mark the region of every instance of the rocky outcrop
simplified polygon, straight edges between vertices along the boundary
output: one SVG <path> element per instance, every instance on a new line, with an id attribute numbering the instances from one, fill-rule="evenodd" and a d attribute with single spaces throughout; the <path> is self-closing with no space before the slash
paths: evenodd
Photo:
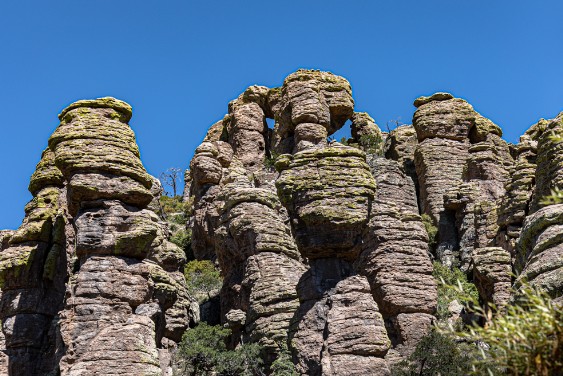
<path id="1" fill-rule="evenodd" d="M 426 234 L 418 213 L 414 184 L 401 169 L 398 162 L 381 159 L 370 169 L 364 151 L 337 143 L 327 144 L 327 137 L 352 119 L 353 138 L 362 149 L 374 152 L 361 142 L 381 141 L 381 132 L 371 117 L 364 113 L 354 113 L 350 85 L 342 78 L 325 72 L 300 70 L 286 78 L 281 88 L 251 87 L 229 105 L 229 112 L 221 122 L 213 126 L 191 161 L 191 194 L 195 201 L 193 253 L 200 258 L 217 259 L 225 276 L 221 299 L 223 322 L 233 330 L 232 346 L 241 341 L 259 342 L 275 354 L 280 341 L 287 341 L 301 374 L 316 375 L 386 375 L 390 372 L 386 356 L 392 349 L 400 357 L 409 353 L 429 328 L 436 303 L 436 287 L 431 275 L 431 266 Z M 276 122 L 273 132 L 264 127 L 266 117 L 273 117 Z M 238 132 L 248 132 L 251 127 L 255 137 L 237 136 Z M 389 225 L 395 226 L 396 232 L 388 235 L 384 229 Z M 399 239 L 412 232 L 417 233 L 415 239 Z M 382 188 L 378 197 L 376 184 L 380 177 Z M 385 201 L 390 191 L 394 198 L 392 203 Z M 275 156 L 275 173 L 269 167 Z M 248 140 L 249 146 L 241 145 L 238 140 Z"/>
<path id="2" fill-rule="evenodd" d="M 435 255 L 446 264 L 459 264 L 463 270 L 471 271 L 472 265 L 472 254 L 474 249 L 494 246 L 498 228 L 498 208 L 505 193 L 505 186 L 509 178 L 508 171 L 512 167 L 513 161 L 508 144 L 501 138 L 502 132 L 496 124 L 480 115 L 465 101 L 446 93 L 438 93 L 432 96 L 420 98 L 414 104 L 419 106 L 412 121 L 419 141 L 415 154 L 415 161 L 420 187 L 420 194 L 422 211 L 432 216 L 439 229 L 439 242 Z"/>
<path id="3" fill-rule="evenodd" d="M 160 361 L 179 339 L 193 317 L 181 269 L 186 260 L 182 250 L 167 240 L 167 228 L 154 211 L 146 208 L 158 198 L 151 190 L 154 179 L 145 170 L 140 161 L 134 134 L 127 124 L 132 115 L 130 105 L 112 98 L 74 102 L 59 115 L 61 123 L 49 140 L 49 145 L 31 179 L 29 188 L 35 198 L 26 206 L 26 216 L 21 227 L 9 236 L 8 247 L 2 246 L 0 273 L 2 284 L 1 314 L 11 375 L 42 375 L 59 373 L 63 375 L 110 375 L 166 374 L 169 366 Z"/>
<path id="4" fill-rule="evenodd" d="M 385 158 L 397 161 L 400 165 L 407 176 L 410 177 L 415 186 L 417 194 L 420 190 L 417 176 L 414 158 L 415 149 L 418 143 L 417 135 L 415 129 L 410 125 L 401 125 L 391 131 L 386 139 L 385 150 Z"/>
<path id="5" fill-rule="evenodd" d="M 228 105 L 228 114 L 211 126 L 185 173 L 184 201 L 190 208 L 191 249 L 183 251 L 168 240 L 170 232 L 159 201 L 162 187 L 143 167 L 133 131 L 128 124 L 133 112 L 128 104 L 113 98 L 79 101 L 62 110 L 59 126 L 52 135 L 28 186 L 34 198 L 25 206 L 25 220 L 16 231 L 0 231 L 0 349 L 0 373 L 11 375 L 171 375 L 170 359 L 183 333 L 199 320 L 220 309 L 220 323 L 231 330 L 228 348 L 258 342 L 267 369 L 286 346 L 301 375 L 389 375 L 394 364 L 408 357 L 435 322 L 437 288 L 432 273 L 432 259 L 460 268 L 476 286 L 488 315 L 501 314 L 514 290 L 527 282 L 561 301 L 563 288 L 563 205 L 545 198 L 563 182 L 563 114 L 552 120 L 540 120 L 522 136 L 517 146 L 503 141 L 501 128 L 475 111 L 469 103 L 446 92 L 416 99 L 413 122 L 384 134 L 369 114 L 355 111 L 350 84 L 341 76 L 313 70 L 300 70 L 288 76 L 280 87 L 251 86 Z M 219 266 L 224 281 L 217 302 L 197 302 L 188 294 L 182 269 L 188 257 L 211 260 Z M 352 137 L 342 144 L 328 139 L 350 120 Z M 438 229 L 438 245 L 433 248 L 427 232 L 432 233 L 426 214 Z M 447 308 L 459 315 L 464 308 L 456 300 Z M 275 119 L 273 130 L 268 127 L 267 119 Z"/>
<path id="6" fill-rule="evenodd" d="M 562 301 L 563 295 L 563 204 L 555 204 L 543 201 L 554 188 L 563 186 L 563 138 L 563 112 L 551 121 L 544 123 L 545 129 L 538 138 L 537 155 L 537 166 L 535 178 L 535 188 L 530 208 L 531 214 L 525 219 L 516 248 L 516 256 L 515 269 L 518 274 L 517 287 L 526 282 L 545 291 L 553 298 Z"/>
<path id="7" fill-rule="evenodd" d="M 360 263 L 362 271 L 367 275 L 371 285 L 374 297 L 386 322 L 394 349 L 403 355 L 409 355 L 420 339 L 429 331 L 437 301 L 436 285 L 432 275 L 432 267 L 428 250 L 428 237 L 419 215 L 414 185 L 396 161 L 370 156 L 369 161 L 371 170 L 376 182 L 376 190 L 368 226 L 364 230 L 364 238 Z"/>

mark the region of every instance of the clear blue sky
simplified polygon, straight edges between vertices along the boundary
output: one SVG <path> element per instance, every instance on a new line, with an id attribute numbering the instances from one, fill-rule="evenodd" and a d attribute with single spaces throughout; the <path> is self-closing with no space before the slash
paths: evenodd
<path id="1" fill-rule="evenodd" d="M 540 117 L 554 117 L 563 107 L 563 1 L 468 1 L 456 0 L 426 1 L 294 0 L 276 1 L 121 1 L 117 0 L 27 1 L 1 1 L 0 8 L 0 109 L 2 126 L 0 154 L 2 183 L 0 187 L 0 228 L 17 228 L 23 217 L 23 207 L 30 197 L 26 186 L 48 138 L 58 124 L 57 113 L 74 100 L 112 95 L 130 103 L 134 110 L 131 125 L 136 133 L 143 161 L 149 172 L 155 175 L 172 166 L 186 168 L 195 148 L 201 141 L 208 127 L 226 113 L 228 103 L 251 84 L 279 86 L 285 76 L 300 67 L 328 70 L 348 78 L 352 85 L 357 111 L 368 111 L 381 126 L 394 119 L 410 124 L 414 108 L 411 103 L 418 96 L 440 91 L 449 91 L 468 100 L 477 110 L 500 125 L 511 143 Z"/>

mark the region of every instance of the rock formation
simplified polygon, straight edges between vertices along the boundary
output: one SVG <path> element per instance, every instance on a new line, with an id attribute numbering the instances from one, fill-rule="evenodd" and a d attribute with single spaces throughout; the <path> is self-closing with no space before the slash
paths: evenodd
<path id="1" fill-rule="evenodd" d="M 262 316 L 262 320 L 276 322 L 276 338 L 283 341 L 285 332 L 300 373 L 310 375 L 387 374 L 390 365 L 408 355 L 432 325 L 436 304 L 436 287 L 432 275 L 431 259 L 463 269 L 477 286 L 482 299 L 501 307 L 509 301 L 514 281 L 511 274 L 519 269 L 532 280 L 538 271 L 544 274 L 536 282 L 555 296 L 561 296 L 561 265 L 551 259 L 560 257 L 558 232 L 559 208 L 553 205 L 526 220 L 541 196 L 547 194 L 558 178 L 558 153 L 544 159 L 549 176 L 535 168 L 535 154 L 538 131 L 529 131 L 516 147 L 502 140 L 501 128 L 475 111 L 469 103 L 446 92 L 416 99 L 413 126 L 398 126 L 385 138 L 369 114 L 354 112 L 351 88 L 345 79 L 325 72 L 301 70 L 288 76 L 280 88 L 250 87 L 229 105 L 229 113 L 211 128 L 191 163 L 191 197 L 195 197 L 194 250 L 198 258 L 218 259 L 225 275 L 222 299 L 223 322 L 236 329 L 234 336 L 264 343 L 265 331 L 257 332 L 252 306 L 260 306 L 264 312 L 270 311 L 258 292 L 258 286 L 240 281 L 255 280 L 253 256 L 272 252 L 271 269 L 262 268 L 262 278 L 272 282 L 267 293 L 278 296 L 283 305 L 277 318 Z M 438 227 L 437 249 L 428 249 L 428 236 L 419 215 L 427 213 Z M 351 119 L 351 137 L 345 145 L 326 139 Z M 532 196 L 534 181 L 542 179 L 548 184 Z M 535 261 L 539 253 L 549 261 L 549 267 Z M 536 246 L 539 234 L 544 231 L 547 241 Z M 268 129 L 265 118 L 275 119 L 274 130 Z M 284 275 L 277 265 L 290 265 Z M 289 286 L 288 290 L 272 288 L 278 284 Z M 558 149 L 551 144 L 543 150 Z"/>
<path id="2" fill-rule="evenodd" d="M 189 255 L 169 241 L 168 225 L 160 215 L 161 184 L 144 170 L 129 122 L 132 115 L 130 105 L 112 98 L 78 101 L 62 111 L 58 128 L 54 131 L 28 186 L 33 198 L 25 207 L 25 220 L 16 231 L 0 231 L 0 317 L 2 321 L 0 373 L 12 375 L 171 375 L 170 359 L 184 332 L 201 318 L 197 303 L 189 296 L 182 270 L 188 256 L 213 261 L 219 266 L 224 281 L 219 297 L 222 325 L 231 329 L 228 347 L 258 342 L 267 367 L 287 344 L 300 375 L 389 375 L 392 365 L 410 355 L 420 340 L 430 331 L 435 319 L 438 294 L 431 261 L 459 268 L 476 284 L 481 300 L 501 310 L 510 301 L 512 292 L 527 281 L 560 301 L 563 297 L 563 205 L 545 200 L 552 190 L 563 186 L 563 136 L 563 113 L 553 120 L 539 120 L 513 145 L 503 141 L 501 128 L 474 110 L 469 103 L 446 92 L 416 99 L 413 122 L 383 134 L 369 113 L 355 112 L 350 84 L 341 76 L 313 70 L 299 70 L 287 77 L 280 88 L 251 86 L 229 104 L 226 117 L 212 125 L 195 152 L 185 176 L 184 202 L 194 206 L 188 224 L 193 236 Z M 328 139 L 350 119 L 351 138 L 342 144 Z M 437 246 L 431 245 L 423 219 L 429 218 L 438 229 Z M 271 130 L 266 119 L 275 119 Z"/>
<path id="3" fill-rule="evenodd" d="M 182 272 L 185 256 L 179 248 L 166 240 L 167 228 L 155 212 L 146 207 L 160 195 L 154 179 L 145 170 L 141 163 L 133 132 L 127 124 L 132 115 L 130 105 L 112 98 L 74 102 L 59 115 L 61 123 L 51 137 L 29 185 L 33 198 L 26 207 L 26 216 L 21 227 L 11 234 L 3 234 L 0 258 L 0 279 L 2 283 L 2 293 L 0 314 L 8 359 L 5 374 L 16 375 L 118 375 L 161 374 L 168 372 L 169 350 L 179 340 L 193 315 Z"/>
<path id="4" fill-rule="evenodd" d="M 391 349 L 396 353 L 394 360 L 407 353 L 429 329 L 436 303 L 436 291 L 427 244 L 427 236 L 418 213 L 414 184 L 404 173 L 399 163 L 374 156 L 372 166 L 367 165 L 365 151 L 337 143 L 327 144 L 327 137 L 343 126 L 346 120 L 352 119 L 352 138 L 359 145 L 370 137 L 381 141 L 381 132 L 371 117 L 364 113 L 354 113 L 350 85 L 342 78 L 325 72 L 301 70 L 285 78 L 282 88 L 251 87 L 229 105 L 229 112 L 222 121 L 212 127 L 191 162 L 191 195 L 195 196 L 194 251 L 197 257 L 217 258 L 225 277 L 221 302 L 224 320 L 243 341 L 247 338 L 276 350 L 276 342 L 288 340 L 300 373 L 312 375 L 336 375 L 389 374 L 388 360 L 384 359 Z M 276 122 L 273 132 L 266 127 L 266 117 L 274 118 Z M 277 173 L 267 165 L 274 156 Z M 391 202 L 383 192 L 391 192 L 394 198 Z"/>

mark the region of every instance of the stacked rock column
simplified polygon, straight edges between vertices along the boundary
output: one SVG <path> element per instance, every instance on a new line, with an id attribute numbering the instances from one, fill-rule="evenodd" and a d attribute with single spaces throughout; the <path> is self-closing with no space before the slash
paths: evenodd
<path id="1" fill-rule="evenodd" d="M 289 212 L 294 235 L 301 254 L 308 262 L 310 268 L 302 277 L 298 286 L 300 306 L 296 314 L 291 343 L 297 358 L 299 372 L 310 375 L 384 375 L 389 372 L 384 357 L 390 346 L 384 323 L 365 276 L 359 276 L 354 264 L 359 255 L 362 232 L 367 223 L 375 188 L 375 182 L 365 161 L 365 152 L 338 144 L 326 146 L 326 136 L 341 127 L 353 114 L 353 104 L 349 83 L 341 77 L 318 71 L 299 71 L 286 78 L 282 91 L 281 120 L 283 129 L 294 129 L 294 154 L 279 156 L 275 164 L 280 174 L 276 182 L 279 197 Z"/>
<path id="2" fill-rule="evenodd" d="M 364 232 L 361 257 L 359 262 L 360 270 L 368 277 L 374 297 L 386 322 L 387 329 L 393 348 L 385 358 L 391 363 L 409 355 L 413 351 L 420 339 L 430 331 L 437 300 L 437 290 L 435 281 L 432 275 L 432 266 L 428 249 L 428 238 L 418 211 L 414 184 L 397 162 L 379 157 L 370 159 L 370 167 L 377 185 L 369 222 Z"/>
<path id="3" fill-rule="evenodd" d="M 61 375 L 105 374 L 136 375 L 143 374 L 160 375 L 167 366 L 160 362 L 158 348 L 168 346 L 179 340 L 190 319 L 189 305 L 181 269 L 186 260 L 182 250 L 165 240 L 166 233 L 156 213 L 146 208 L 155 197 L 150 190 L 154 180 L 142 166 L 133 132 L 127 124 L 131 116 L 130 106 L 112 98 L 75 102 L 59 115 L 61 123 L 49 140 L 49 148 L 54 152 L 56 165 L 60 168 L 67 183 L 68 208 L 76 232 L 75 253 L 71 257 L 72 272 L 67 285 L 66 300 L 59 322 L 62 340 L 65 345 L 65 353 L 60 362 Z"/>
<path id="4" fill-rule="evenodd" d="M 217 258 L 224 280 L 221 296 L 222 321 L 232 330 L 231 347 L 242 343 L 253 342 L 261 344 L 266 351 L 267 363 L 273 361 L 283 342 L 287 342 L 287 334 L 291 320 L 299 304 L 295 287 L 305 270 L 288 226 L 287 214 L 276 194 L 273 184 L 274 174 L 268 171 L 264 163 L 268 153 L 268 132 L 265 117 L 271 110 L 268 100 L 269 89 L 257 86 L 249 87 L 239 98 L 229 103 L 229 113 L 216 128 L 197 149 L 190 165 L 195 202 L 194 235 L 194 252 L 197 258 Z"/>
<path id="5" fill-rule="evenodd" d="M 538 139 L 537 156 L 537 168 L 535 178 L 536 184 L 531 209 L 533 213 L 526 218 L 516 248 L 516 259 L 515 270 L 519 274 L 516 284 L 517 288 L 526 282 L 545 291 L 557 301 L 563 300 L 563 227 L 563 204 L 555 204 L 544 201 L 545 197 L 551 194 L 551 189 L 563 187 L 563 112 L 547 124 L 545 130 Z"/>
<path id="6" fill-rule="evenodd" d="M 54 371 L 64 349 L 57 331 L 58 312 L 63 308 L 65 292 L 65 280 L 67 276 L 67 253 L 72 254 L 73 229 L 68 224 L 65 208 L 65 196 L 63 176 L 54 163 L 54 153 L 49 149 L 45 149 L 28 187 L 34 198 L 25 207 L 25 218 L 18 230 L 3 237 L 0 255 L 0 279 L 2 291 L 0 311 L 7 358 L 2 373 L 12 375 L 44 375 Z"/>

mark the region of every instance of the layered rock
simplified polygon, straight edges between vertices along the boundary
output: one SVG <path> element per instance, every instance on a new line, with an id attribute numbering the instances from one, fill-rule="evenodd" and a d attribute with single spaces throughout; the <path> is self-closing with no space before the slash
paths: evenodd
<path id="1" fill-rule="evenodd" d="M 49 141 L 49 146 L 31 179 L 30 190 L 35 197 L 26 207 L 26 217 L 21 227 L 10 236 L 9 247 L 2 250 L 2 318 L 11 375 L 44 375 L 58 372 L 62 375 L 128 375 L 168 373 L 167 352 L 180 338 L 193 315 L 181 268 L 185 262 L 184 252 L 167 240 L 167 228 L 154 211 L 146 208 L 159 198 L 151 190 L 153 179 L 142 166 L 133 132 L 127 124 L 132 115 L 130 105 L 112 98 L 74 102 L 59 115 L 61 122 Z"/>
<path id="2" fill-rule="evenodd" d="M 264 160 L 271 152 L 265 148 L 269 135 L 267 127 L 258 132 L 258 124 L 266 125 L 265 114 L 270 112 L 267 102 L 268 90 L 260 87 L 251 87 L 229 106 L 228 122 L 223 122 L 224 130 L 219 133 L 229 134 L 225 140 L 205 141 L 198 147 L 190 165 L 192 179 L 191 190 L 194 200 L 193 250 L 196 257 L 202 259 L 217 259 L 224 278 L 224 283 L 221 293 L 221 309 L 223 323 L 232 329 L 231 346 L 251 341 L 259 343 L 268 351 L 267 360 L 272 361 L 282 342 L 286 341 L 291 319 L 298 306 L 296 286 L 306 267 L 301 262 L 288 222 L 287 214 L 275 192 L 272 174 L 264 167 Z M 249 124 L 255 124 L 251 131 Z"/>
<path id="3" fill-rule="evenodd" d="M 552 189 L 563 186 L 563 138 L 563 112 L 545 125 L 545 131 L 538 137 L 537 158 L 537 168 L 535 178 L 536 183 L 531 208 L 532 213 L 525 220 L 517 243 L 515 269 L 518 274 L 517 287 L 526 281 L 532 286 L 546 291 L 551 297 L 560 301 L 563 297 L 563 204 L 556 204 L 545 202 L 544 198 L 550 194 Z"/>
<path id="4" fill-rule="evenodd" d="M 432 267 L 428 251 L 428 237 L 418 213 L 414 183 L 405 174 L 396 161 L 373 157 L 369 160 L 371 170 L 376 182 L 376 192 L 372 206 L 370 220 L 364 231 L 361 257 L 359 264 L 362 271 L 368 277 L 374 297 L 386 322 L 394 349 L 403 355 L 408 355 L 424 335 L 429 332 L 436 305 L 437 294 L 435 281 L 432 276 Z"/>
<path id="5" fill-rule="evenodd" d="M 301 375 L 389 375 L 393 364 L 408 357 L 433 324 L 437 301 L 436 283 L 432 276 L 432 257 L 447 265 L 460 267 L 476 285 L 480 295 L 488 313 L 497 315 L 508 302 L 513 288 L 529 282 L 560 301 L 563 288 L 563 206 L 545 198 L 563 183 L 563 141 L 563 114 L 551 121 L 541 120 L 523 135 L 516 147 L 502 140 L 502 130 L 465 101 L 445 92 L 418 98 L 412 126 L 401 126 L 384 135 L 369 114 L 355 112 L 351 89 L 345 78 L 315 70 L 300 70 L 288 76 L 280 88 L 251 86 L 229 104 L 227 115 L 211 127 L 195 153 L 185 177 L 184 200 L 193 204 L 193 214 L 188 223 L 193 235 L 190 256 L 214 261 L 221 269 L 223 284 L 219 297 L 221 324 L 231 329 L 229 348 L 248 343 L 260 343 L 267 369 L 286 344 Z M 24 223 L 16 231 L 0 231 L 0 317 L 2 321 L 0 373 L 14 375 L 139 375 L 169 375 L 171 353 L 187 327 L 206 315 L 187 293 L 182 268 L 187 259 L 183 251 L 168 241 L 169 229 L 160 216 L 161 184 L 144 170 L 129 122 L 132 115 L 130 105 L 112 98 L 75 102 L 60 114 L 61 123 L 51 137 L 28 187 L 34 198 L 26 205 Z M 421 214 L 428 214 L 438 227 L 439 245 L 431 250 Z M 352 136 L 347 146 L 327 139 L 350 119 Z M 275 119 L 274 128 L 269 130 L 266 119 Z M 512 271 L 518 275 L 514 287 Z"/>
<path id="6" fill-rule="evenodd" d="M 530 205 L 534 189 L 535 181 L 537 145 L 537 140 L 544 131 L 547 122 L 543 119 L 531 127 L 524 135 L 520 137 L 520 142 L 514 147 L 515 163 L 509 171 L 510 179 L 506 186 L 506 194 L 502 199 L 499 209 L 499 217 L 498 219 L 499 231 L 497 239 L 497 244 L 501 246 L 509 252 L 513 263 L 514 263 L 516 255 L 516 243 L 525 219 L 530 212 Z"/>
<path id="7" fill-rule="evenodd" d="M 377 138 L 382 147 L 381 132 L 371 117 L 364 113 L 354 113 L 350 87 L 346 79 L 324 72 L 300 70 L 286 78 L 281 88 L 251 87 L 229 105 L 229 112 L 222 121 L 212 126 L 204 141 L 197 149 L 190 166 L 191 187 L 190 194 L 196 200 L 193 233 L 194 254 L 199 258 L 217 259 L 225 278 L 221 298 L 223 322 L 233 330 L 232 347 L 240 341 L 260 342 L 271 352 L 276 350 L 276 341 L 287 340 L 300 373 L 311 375 L 385 375 L 389 373 L 387 355 L 393 346 L 398 357 L 408 354 L 428 329 L 436 303 L 436 288 L 431 276 L 431 267 L 426 235 L 418 213 L 414 186 L 394 160 L 370 170 L 364 151 L 337 143 L 327 144 L 327 138 L 351 118 L 353 137 L 359 143 Z M 383 177 L 380 201 L 374 201 L 377 192 L 375 175 Z M 274 131 L 263 128 L 265 117 L 275 118 Z M 413 231 L 418 235 L 413 241 L 398 238 Z M 391 210 L 383 197 L 390 192 L 394 196 Z M 396 227 L 396 232 L 388 235 L 383 230 L 388 223 Z M 274 156 L 277 175 L 268 168 Z M 239 140 L 248 140 L 248 146 L 241 145 Z M 253 137 L 246 135 L 252 129 Z"/>
<path id="8" fill-rule="evenodd" d="M 432 216 L 439 229 L 439 243 L 435 255 L 446 264 L 459 264 L 463 270 L 470 271 L 472 267 L 472 251 L 477 248 L 494 246 L 498 230 L 497 221 L 498 217 L 497 209 L 505 193 L 504 185 L 508 182 L 509 177 L 508 172 L 513 162 L 508 144 L 501 138 L 502 132 L 498 126 L 475 111 L 466 101 L 456 98 L 447 93 L 437 93 L 432 96 L 419 98 L 415 103 L 418 108 L 414 115 L 413 124 L 416 130 L 419 143 L 415 153 L 415 161 L 420 187 L 420 195 L 422 211 Z"/>
<path id="9" fill-rule="evenodd" d="M 386 139 L 385 150 L 385 158 L 397 161 L 402 166 L 404 173 L 413 180 L 417 193 L 419 190 L 419 184 L 415 166 L 414 155 L 418 141 L 416 131 L 411 125 L 401 125 L 391 131 Z"/>
<path id="10" fill-rule="evenodd" d="M 5 374 L 14 375 L 45 375 L 57 368 L 57 361 L 64 349 L 57 331 L 58 312 L 63 308 L 65 292 L 65 281 L 68 272 L 67 259 L 72 251 L 73 229 L 68 223 L 65 211 L 64 179 L 60 171 L 55 165 L 53 152 L 47 148 L 44 152 L 35 172 L 31 178 L 29 187 L 34 197 L 25 207 L 25 217 L 23 223 L 16 231 L 3 234 L 0 256 L 0 279 L 2 292 L 0 314 L 7 358 L 5 364 Z"/>

